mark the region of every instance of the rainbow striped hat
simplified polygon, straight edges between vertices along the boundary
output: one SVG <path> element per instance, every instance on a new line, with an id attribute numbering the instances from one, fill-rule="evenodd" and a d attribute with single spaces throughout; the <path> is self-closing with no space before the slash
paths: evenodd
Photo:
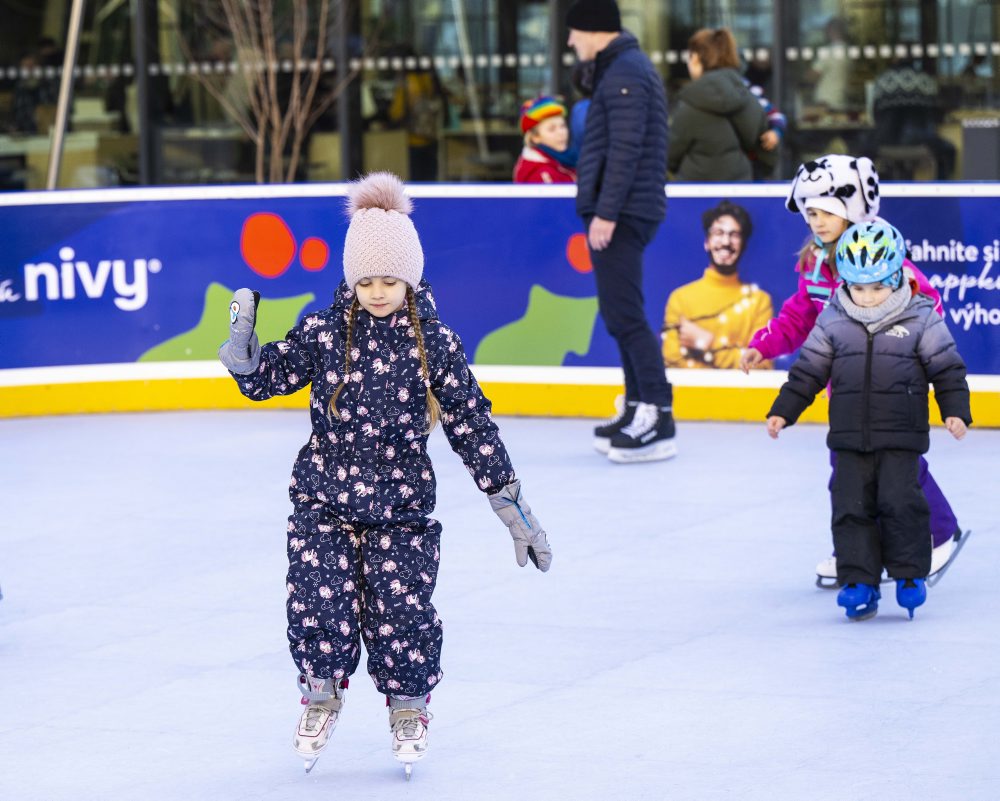
<path id="1" fill-rule="evenodd" d="M 522 133 L 526 133 L 543 120 L 550 117 L 559 116 L 567 116 L 567 109 L 562 103 L 550 96 L 541 96 L 525 102 L 521 107 L 520 122 Z"/>

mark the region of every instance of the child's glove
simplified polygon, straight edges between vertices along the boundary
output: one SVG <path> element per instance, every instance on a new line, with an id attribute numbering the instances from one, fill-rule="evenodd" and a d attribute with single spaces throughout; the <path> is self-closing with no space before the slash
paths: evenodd
<path id="1" fill-rule="evenodd" d="M 489 496 L 491 508 L 508 528 L 514 542 L 516 559 L 519 566 L 525 566 L 529 558 L 540 571 L 545 572 L 550 568 L 552 554 L 545 533 L 521 493 L 520 481 L 515 479 L 499 492 Z"/>
<path id="2" fill-rule="evenodd" d="M 260 293 L 246 288 L 236 290 L 229 307 L 230 323 L 230 335 L 220 348 L 218 354 L 223 365 L 233 373 L 246 375 L 253 372 L 257 369 L 260 359 L 260 345 L 255 331 L 256 311 L 260 298 Z"/>

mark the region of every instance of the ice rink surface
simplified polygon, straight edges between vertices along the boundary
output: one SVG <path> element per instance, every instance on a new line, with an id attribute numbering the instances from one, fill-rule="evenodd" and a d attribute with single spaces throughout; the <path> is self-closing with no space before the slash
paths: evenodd
<path id="1" fill-rule="evenodd" d="M 847 622 L 832 593 L 813 587 L 814 564 L 830 551 L 825 427 L 799 425 L 772 443 L 762 425 L 680 424 L 678 459 L 651 465 L 614 466 L 590 449 L 591 420 L 499 419 L 527 497 L 549 534 L 556 558 L 549 574 L 516 567 L 509 536 L 438 431 L 432 438 L 444 535 L 436 605 L 444 621 L 443 683 L 434 695 L 429 753 L 408 784 L 390 754 L 386 709 L 361 665 L 332 744 L 308 777 L 289 743 L 301 707 L 284 635 L 285 522 L 290 465 L 309 432 L 304 410 L 117 415 L 0 421 L 3 515 L 0 527 L 0 800 L 38 800 L 401 799 L 672 799 L 952 799 L 994 801 L 1000 797 L 1000 611 L 997 505 L 1000 431 L 973 430 L 959 443 L 938 428 L 932 433 L 931 469 L 974 538 L 910 623 L 889 590 L 874 621 Z"/>

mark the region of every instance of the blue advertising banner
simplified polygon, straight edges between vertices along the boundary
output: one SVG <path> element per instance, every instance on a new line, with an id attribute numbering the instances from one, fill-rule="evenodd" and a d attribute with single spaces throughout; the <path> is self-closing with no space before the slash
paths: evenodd
<path id="1" fill-rule="evenodd" d="M 160 361 L 211 360 L 226 334 L 226 311 L 232 290 L 244 285 L 259 289 L 263 297 L 259 314 L 261 340 L 279 338 L 306 311 L 326 305 L 342 275 L 340 256 L 346 228 L 341 185 L 231 189 L 222 195 L 202 189 L 41 193 L 0 197 L 0 332 L 0 369 Z M 600 321 L 587 251 L 570 189 L 416 185 L 414 220 L 426 252 L 426 277 L 434 287 L 442 319 L 458 331 L 476 364 L 616 366 L 618 351 Z M 646 254 L 646 306 L 651 321 L 662 326 L 669 296 L 680 287 L 703 279 L 710 258 L 701 216 L 726 197 L 744 209 L 752 224 L 752 235 L 743 237 L 736 272 L 745 288 L 737 301 L 705 310 L 705 319 L 723 320 L 732 351 L 737 354 L 743 334 L 796 290 L 796 256 L 808 233 L 803 219 L 783 209 L 783 186 L 716 187 L 671 185 L 667 218 Z M 881 214 L 900 228 L 910 244 L 912 258 L 942 294 L 948 323 L 972 374 L 1000 374 L 1000 225 L 996 213 L 999 188 L 992 185 L 886 186 Z M 677 363 L 703 368 L 732 367 L 721 351 L 714 363 L 680 358 Z"/>

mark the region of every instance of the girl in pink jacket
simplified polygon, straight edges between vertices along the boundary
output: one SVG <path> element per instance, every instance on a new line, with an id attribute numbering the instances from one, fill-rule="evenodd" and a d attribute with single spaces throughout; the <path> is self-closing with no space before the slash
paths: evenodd
<path id="1" fill-rule="evenodd" d="M 829 155 L 799 166 L 785 206 L 794 213 L 802 213 L 812 233 L 799 255 L 797 291 L 783 303 L 778 315 L 755 333 L 741 357 L 740 367 L 746 372 L 763 361 L 792 353 L 804 343 L 819 314 L 826 306 L 840 282 L 834 259 L 837 241 L 849 225 L 876 220 L 879 206 L 878 176 L 870 159 L 839 155 Z M 951 507 L 929 472 L 926 460 L 921 456 L 919 482 L 930 507 L 933 544 L 931 576 L 947 564 L 962 533 Z M 907 259 L 904 263 L 904 271 L 916 291 L 933 299 L 937 313 L 944 315 L 939 294 L 915 265 Z M 836 587 L 836 555 L 823 559 L 817 566 L 817 585 L 824 587 Z"/>

